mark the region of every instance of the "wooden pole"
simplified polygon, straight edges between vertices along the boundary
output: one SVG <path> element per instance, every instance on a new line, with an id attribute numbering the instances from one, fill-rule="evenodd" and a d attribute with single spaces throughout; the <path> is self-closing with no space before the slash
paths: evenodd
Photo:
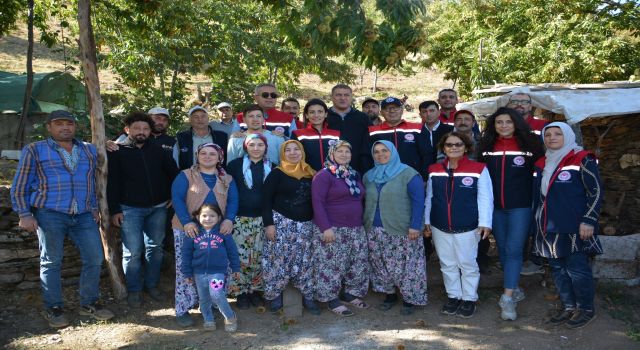
<path id="1" fill-rule="evenodd" d="M 111 279 L 114 296 L 118 299 L 124 298 L 127 294 L 120 262 L 120 257 L 118 253 L 115 230 L 110 227 L 110 223 L 106 196 L 107 174 L 107 163 L 105 139 L 105 126 L 98 74 L 96 48 L 91 21 L 90 0 L 78 0 L 79 41 L 80 53 L 80 60 L 84 74 L 84 79 L 89 98 L 90 116 L 91 120 L 92 140 L 97 149 L 98 161 L 96 175 L 96 190 L 101 219 L 100 232 L 109 273 Z"/>
<path id="2" fill-rule="evenodd" d="M 23 146 L 25 141 L 25 133 L 26 123 L 28 119 L 29 108 L 31 103 L 33 80 L 33 68 L 32 64 L 33 58 L 34 34 L 34 0 L 28 0 L 28 37 L 27 60 L 26 64 L 27 76 L 27 80 L 23 102 L 22 111 L 19 121 L 19 123 L 14 142 L 15 148 L 20 150 Z"/>

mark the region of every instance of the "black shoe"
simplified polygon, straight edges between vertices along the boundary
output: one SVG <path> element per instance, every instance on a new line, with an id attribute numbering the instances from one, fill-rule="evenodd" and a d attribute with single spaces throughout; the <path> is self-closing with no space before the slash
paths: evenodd
<path id="1" fill-rule="evenodd" d="M 258 292 L 253 292 L 248 295 L 249 299 L 250 302 L 253 307 L 259 307 L 264 306 L 264 301 L 263 299 Z"/>
<path id="2" fill-rule="evenodd" d="M 127 298 L 127 303 L 130 308 L 140 308 L 142 303 L 142 296 L 140 292 L 129 292 Z"/>
<path id="3" fill-rule="evenodd" d="M 448 302 L 444 304 L 441 310 L 442 315 L 443 314 L 450 315 L 455 315 L 460 307 L 460 306 L 462 302 L 460 299 L 452 298 L 448 298 Z"/>
<path id="4" fill-rule="evenodd" d="M 464 318 L 469 318 L 473 317 L 475 313 L 476 305 L 475 301 L 465 301 L 467 300 L 463 301 L 457 312 L 457 316 Z"/>
<path id="5" fill-rule="evenodd" d="M 45 318 L 48 322 L 50 327 L 55 328 L 63 328 L 68 326 L 69 322 L 65 316 L 64 312 L 62 307 L 53 307 L 45 310 Z"/>
<path id="6" fill-rule="evenodd" d="M 303 305 L 306 310 L 310 313 L 314 315 L 320 315 L 321 313 L 320 309 L 319 308 L 313 299 L 311 299 L 303 298 Z"/>
<path id="7" fill-rule="evenodd" d="M 403 301 L 403 304 L 401 309 L 400 312 L 401 315 L 406 316 L 410 315 L 414 313 L 414 308 L 412 304 L 408 303 Z"/>
<path id="8" fill-rule="evenodd" d="M 596 316 L 594 310 L 586 310 L 576 309 L 572 317 L 566 323 L 566 327 L 573 329 L 577 329 L 582 328 L 588 325 L 591 321 L 595 319 Z"/>
<path id="9" fill-rule="evenodd" d="M 245 293 L 244 293 L 237 296 L 236 305 L 237 308 L 242 310 L 246 310 L 250 308 L 251 305 L 250 304 L 249 296 Z"/>
<path id="10" fill-rule="evenodd" d="M 93 304 L 81 306 L 79 310 L 79 315 L 90 316 L 97 320 L 108 320 L 114 317 L 114 314 L 109 310 L 103 307 L 98 303 L 93 303 Z"/>
<path id="11" fill-rule="evenodd" d="M 563 324 L 567 322 L 567 321 L 571 319 L 575 311 L 575 309 L 562 309 L 564 310 L 560 310 L 553 316 L 548 320 L 548 323 L 554 326 L 558 326 Z"/>
<path id="12" fill-rule="evenodd" d="M 377 306 L 378 309 L 382 311 L 387 311 L 393 307 L 394 305 L 398 303 L 398 297 L 396 293 L 392 293 L 394 294 L 386 294 L 386 296 L 383 302 Z"/>
<path id="13" fill-rule="evenodd" d="M 273 300 L 271 300 L 270 305 L 270 312 L 272 313 L 276 313 L 283 309 L 283 299 L 282 294 L 281 294 Z"/>
<path id="14" fill-rule="evenodd" d="M 154 301 L 161 302 L 165 301 L 167 298 L 166 294 L 159 289 L 157 288 L 151 288 L 146 291 L 147 293 Z"/>

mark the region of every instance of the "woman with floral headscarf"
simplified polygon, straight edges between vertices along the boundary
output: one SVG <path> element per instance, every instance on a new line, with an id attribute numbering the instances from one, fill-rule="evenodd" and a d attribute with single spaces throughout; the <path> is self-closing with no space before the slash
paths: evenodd
<path id="1" fill-rule="evenodd" d="M 584 150 L 576 144 L 574 131 L 566 123 L 556 122 L 547 125 L 542 129 L 543 140 L 546 150 L 545 157 L 535 162 L 534 203 L 536 229 L 534 250 L 537 255 L 548 258 L 559 296 L 563 306 L 548 322 L 555 326 L 564 324 L 573 329 L 584 327 L 595 318 L 594 299 L 594 281 L 589 260 L 591 256 L 602 253 L 602 247 L 597 237 L 599 216 L 603 192 L 596 159 L 594 154 Z"/>
<path id="2" fill-rule="evenodd" d="M 196 164 L 189 168 L 182 171 L 176 178 L 172 186 L 172 201 L 175 212 L 172 222 L 174 237 L 176 272 L 175 303 L 177 323 L 185 328 L 194 324 L 187 310 L 199 304 L 195 285 L 186 282 L 181 272 L 182 257 L 181 253 L 185 235 L 194 238 L 198 233 L 198 226 L 193 220 L 193 212 L 204 204 L 216 204 L 222 211 L 224 218 L 220 226 L 220 233 L 228 235 L 232 232 L 235 218 L 238 210 L 238 191 L 232 177 L 226 173 L 222 166 L 224 158 L 224 152 L 221 147 L 214 143 L 204 143 L 197 148 L 196 159 Z"/>
<path id="3" fill-rule="evenodd" d="M 422 178 L 419 173 L 407 165 L 400 162 L 399 155 L 393 143 L 384 140 L 373 143 L 372 152 L 375 166 L 364 175 L 364 183 L 366 190 L 364 225 L 367 230 L 370 261 L 372 270 L 371 279 L 374 291 L 385 293 L 386 297 L 377 308 L 385 312 L 398 303 L 397 287 L 404 303 L 400 313 L 407 316 L 413 313 L 415 305 L 426 305 L 427 299 L 426 266 L 423 240 L 419 238 L 424 226 L 423 214 L 425 193 Z"/>
<path id="4" fill-rule="evenodd" d="M 266 180 L 263 191 L 263 221 L 266 239 L 264 243 L 262 261 L 265 299 L 271 301 L 270 310 L 276 312 L 283 308 L 283 298 L 282 294 L 289 282 L 303 294 L 303 306 L 311 313 L 317 315 L 321 312 L 314 301 L 314 294 L 312 274 L 311 246 L 313 231 L 313 213 L 311 197 L 311 186 L 312 178 L 315 172 L 305 161 L 305 156 L 302 144 L 294 140 L 288 140 L 280 147 L 280 165 L 271 171 Z"/>
<path id="5" fill-rule="evenodd" d="M 262 194 L 265 180 L 274 166 L 266 157 L 268 146 L 267 139 L 261 134 L 254 133 L 246 135 L 243 146 L 245 155 L 232 161 L 227 165 L 228 173 L 234 178 L 239 194 L 239 207 L 234 227 L 233 236 L 239 252 L 241 268 L 240 280 L 230 282 L 230 294 L 237 298 L 236 306 L 240 309 L 247 309 L 252 305 L 257 308 L 263 305 L 261 294 L 264 290 L 262 275 L 262 252 L 264 239 L 262 217 Z"/>
<path id="6" fill-rule="evenodd" d="M 312 199 L 314 214 L 314 222 L 319 229 L 314 233 L 313 252 L 315 291 L 316 299 L 321 302 L 328 302 L 329 310 L 341 316 L 350 316 L 354 313 L 341 303 L 339 296 L 340 289 L 344 286 L 343 300 L 359 308 L 369 308 L 368 304 L 360 299 L 367 294 L 369 283 L 369 268 L 367 240 L 362 221 L 364 194 L 364 187 L 357 172 L 349 164 L 352 156 L 350 144 L 346 141 L 339 141 L 329 148 L 324 168 L 315 175 L 312 184 Z"/>

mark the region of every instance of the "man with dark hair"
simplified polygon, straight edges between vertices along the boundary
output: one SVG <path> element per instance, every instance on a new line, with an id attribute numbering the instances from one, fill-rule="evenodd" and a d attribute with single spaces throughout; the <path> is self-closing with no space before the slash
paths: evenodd
<path id="1" fill-rule="evenodd" d="M 421 133 L 423 136 L 424 141 L 427 145 L 429 150 L 427 161 L 427 167 L 432 164 L 444 158 L 444 155 L 438 152 L 437 146 L 442 136 L 449 132 L 453 131 L 454 127 L 450 125 L 441 122 L 439 118 L 440 115 L 439 106 L 437 102 L 429 100 L 430 101 L 425 101 L 420 104 L 418 110 L 423 123 Z"/>
<path id="2" fill-rule="evenodd" d="M 453 116 L 456 111 L 456 104 L 458 103 L 458 99 L 457 92 L 453 89 L 446 89 L 439 90 L 437 102 L 440 107 L 440 115 L 439 117 L 441 122 L 450 125 L 454 125 L 454 118 Z"/>
<path id="3" fill-rule="evenodd" d="M 328 128 L 340 131 L 341 139 L 344 139 L 352 145 L 353 158 L 352 159 L 351 166 L 362 174 L 371 167 L 372 163 L 371 156 L 371 152 L 369 148 L 369 133 L 368 129 L 369 123 L 369 117 L 364 113 L 352 107 L 353 99 L 352 89 L 348 85 L 342 84 L 336 84 L 331 91 L 331 97 L 333 105 L 329 110 L 327 120 L 328 124 Z"/>
<path id="4" fill-rule="evenodd" d="M 58 328 L 66 327 L 69 323 L 64 314 L 61 277 L 64 241 L 67 235 L 77 247 L 80 253 L 82 264 L 79 287 L 80 297 L 80 315 L 87 315 L 99 320 L 107 320 L 114 316 L 112 312 L 98 305 L 101 266 L 103 261 L 103 249 L 98 227 L 99 215 L 96 194 L 95 176 L 97 160 L 96 148 L 91 144 L 75 139 L 76 118 L 65 110 L 57 110 L 50 113 L 45 123 L 49 136 L 46 140 L 31 143 L 23 148 L 18 166 L 10 192 L 13 209 L 20 216 L 19 227 L 30 232 L 37 232 L 40 251 L 40 278 L 44 301 L 46 308 L 45 316 L 51 327 Z"/>
<path id="5" fill-rule="evenodd" d="M 129 139 L 115 151 L 108 153 L 109 170 L 108 174 L 107 197 L 112 223 L 120 228 L 123 248 L 123 267 L 128 293 L 127 301 L 130 307 L 140 307 L 142 300 L 141 292 L 144 288 L 152 299 L 160 301 L 165 299 L 164 294 L 157 288 L 163 256 L 162 244 L 165 234 L 166 217 L 167 207 L 170 203 L 170 192 L 171 184 L 178 172 L 176 165 L 169 153 L 164 151 L 159 145 L 147 142 L 154 124 L 152 119 L 145 113 L 132 113 L 125 118 L 125 128 Z"/>
<path id="6" fill-rule="evenodd" d="M 226 149 L 228 141 L 228 137 L 225 132 L 217 130 L 213 130 L 209 124 L 209 120 L 208 111 L 201 106 L 195 106 L 188 111 L 189 121 L 191 126 L 189 130 L 181 131 L 176 135 L 177 141 L 173 150 L 173 157 L 181 171 L 192 166 L 195 161 L 195 154 L 198 146 L 207 143 L 214 143 L 220 146 L 221 148 Z"/>
<path id="7" fill-rule="evenodd" d="M 227 159 L 225 160 L 227 164 L 233 160 L 241 157 L 245 155 L 245 151 L 243 145 L 247 134 L 262 134 L 267 140 L 267 149 L 266 157 L 273 163 L 277 165 L 280 159 L 279 157 L 280 147 L 284 142 L 285 140 L 283 136 L 275 134 L 264 128 L 264 110 L 258 105 L 249 105 L 243 112 L 244 118 L 247 128 L 246 133 L 241 133 L 233 134 L 230 139 L 227 151 Z"/>
<path id="8" fill-rule="evenodd" d="M 414 168 L 423 178 L 426 182 L 427 176 L 427 167 L 426 163 L 428 156 L 428 149 L 421 133 L 421 125 L 418 123 L 408 122 L 402 119 L 404 108 L 402 103 L 398 98 L 392 97 L 388 97 L 381 102 L 381 112 L 384 119 L 383 123 L 377 126 L 369 126 L 369 137 L 371 146 L 377 141 L 385 140 L 393 143 L 399 154 L 401 162 Z"/>
<path id="9" fill-rule="evenodd" d="M 288 97 L 281 102 L 281 110 L 286 113 L 292 115 L 296 124 L 296 129 L 300 129 L 304 128 L 304 115 L 301 121 L 299 117 L 300 111 L 300 104 L 297 99 L 292 97 Z"/>
<path id="10" fill-rule="evenodd" d="M 532 112 L 533 107 L 531 98 L 528 94 L 524 93 L 515 93 L 509 96 L 509 100 L 506 107 L 514 109 L 520 113 L 525 120 L 529 125 L 535 134 L 540 135 L 541 131 L 547 123 L 545 120 L 537 119 L 533 117 Z"/>
<path id="11" fill-rule="evenodd" d="M 383 123 L 380 117 L 380 106 L 379 102 L 375 99 L 368 96 L 362 103 L 362 110 L 369 118 L 369 126 L 377 126 Z"/>
<path id="12" fill-rule="evenodd" d="M 278 110 L 275 108 L 278 96 L 280 96 L 275 85 L 270 83 L 264 83 L 257 86 L 254 91 L 254 100 L 264 111 L 264 123 L 267 130 L 272 131 L 276 134 L 284 135 L 288 137 L 291 135 L 291 131 L 296 129 L 296 123 L 294 118 L 291 114 Z M 247 126 L 244 120 L 242 112 L 236 117 L 239 124 L 240 130 L 246 130 Z"/>
<path id="13" fill-rule="evenodd" d="M 149 142 L 155 143 L 161 146 L 166 151 L 173 152 L 173 146 L 175 145 L 176 141 L 175 137 L 167 135 L 167 131 L 170 115 L 167 109 L 160 107 L 154 107 L 149 110 L 148 114 L 154 122 L 154 127 L 149 138 Z M 118 149 L 118 145 L 127 141 L 128 135 L 125 132 L 114 141 L 107 141 L 107 151 L 113 151 Z"/>

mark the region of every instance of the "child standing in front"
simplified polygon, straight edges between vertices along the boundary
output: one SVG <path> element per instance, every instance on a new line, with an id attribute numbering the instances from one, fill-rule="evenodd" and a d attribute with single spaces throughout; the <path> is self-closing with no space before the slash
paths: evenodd
<path id="1" fill-rule="evenodd" d="M 234 279 L 239 279 L 240 263 L 237 248 L 232 235 L 224 235 L 219 233 L 219 224 L 223 221 L 221 209 L 217 205 L 203 204 L 194 214 L 196 221 L 200 223 L 200 233 L 194 238 L 185 237 L 185 242 L 182 249 L 183 258 L 181 269 L 189 283 L 195 282 L 199 298 L 200 310 L 204 320 L 204 329 L 215 330 L 216 326 L 212 309 L 212 302 L 216 304 L 225 318 L 225 330 L 229 332 L 235 332 L 237 328 L 237 319 L 228 302 L 226 296 L 225 274 L 230 264 Z"/>

